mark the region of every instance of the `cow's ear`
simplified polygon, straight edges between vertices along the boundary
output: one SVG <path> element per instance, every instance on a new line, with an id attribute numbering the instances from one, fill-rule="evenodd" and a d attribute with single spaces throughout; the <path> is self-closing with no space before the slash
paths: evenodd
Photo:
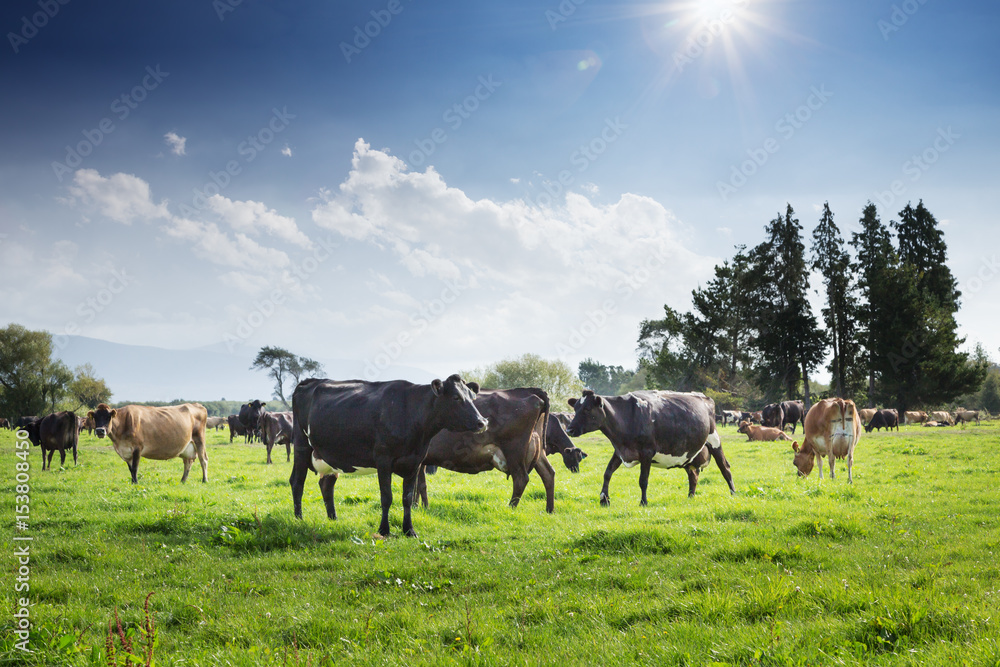
<path id="1" fill-rule="evenodd" d="M 600 407 L 604 404 L 600 395 L 593 394 L 594 398 L 594 406 L 596 407 Z"/>
<path id="2" fill-rule="evenodd" d="M 569 398 L 568 401 L 568 405 L 571 407 L 575 407 L 579 399 L 575 398 Z"/>
<path id="3" fill-rule="evenodd" d="M 116 416 L 117 412 L 117 410 L 116 409 L 112 409 L 110 412 L 110 418 L 112 418 L 112 419 Z"/>
<path id="4" fill-rule="evenodd" d="M 797 441 L 793 441 L 793 443 L 792 447 L 793 451 L 798 452 L 799 450 L 799 446 Z"/>
<path id="5" fill-rule="evenodd" d="M 436 396 L 440 396 L 442 389 L 442 383 L 440 379 L 436 379 L 431 382 L 432 393 Z"/>
<path id="6" fill-rule="evenodd" d="M 466 383 L 468 388 L 477 396 L 480 390 L 480 385 L 474 381 Z"/>
<path id="7" fill-rule="evenodd" d="M 87 416 L 88 418 L 93 419 L 95 415 L 94 411 L 88 411 Z"/>

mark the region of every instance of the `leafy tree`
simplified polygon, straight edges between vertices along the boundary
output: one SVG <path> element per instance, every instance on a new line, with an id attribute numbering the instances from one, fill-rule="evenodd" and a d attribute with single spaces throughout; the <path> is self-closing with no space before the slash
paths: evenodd
<path id="1" fill-rule="evenodd" d="M 544 359 L 538 355 L 528 353 L 516 358 L 505 359 L 471 371 L 464 371 L 460 374 L 467 381 L 477 381 L 483 389 L 506 389 L 528 387 L 540 388 L 548 394 L 552 411 L 558 410 L 568 398 L 581 395 L 583 388 L 579 380 L 565 361 Z"/>
<path id="2" fill-rule="evenodd" d="M 758 383 L 767 395 L 778 398 L 780 392 L 790 398 L 798 395 L 798 384 L 803 384 L 802 397 L 808 405 L 810 398 L 809 375 L 823 359 L 828 338 L 819 327 L 808 300 L 808 270 L 801 234 L 802 228 L 789 203 L 784 218 L 780 214 L 765 227 L 767 238 L 751 252 L 758 297 L 764 304 L 754 312 L 755 326 L 758 333 L 755 343 L 758 354 L 756 376 Z"/>
<path id="3" fill-rule="evenodd" d="M 632 379 L 634 371 L 628 370 L 621 366 L 607 366 L 589 358 L 579 363 L 578 376 L 585 386 L 602 395 L 616 395 L 620 392 L 620 388 Z"/>
<path id="4" fill-rule="evenodd" d="M 297 385 L 303 374 L 317 374 L 322 372 L 322 366 L 314 360 L 304 357 L 297 356 L 283 348 L 266 346 L 260 349 L 252 365 L 250 370 L 266 370 L 268 374 L 275 382 L 273 396 L 278 399 L 287 407 L 290 403 L 285 399 L 284 388 L 286 383 L 290 378 Z"/>
<path id="5" fill-rule="evenodd" d="M 52 335 L 44 331 L 31 331 L 18 324 L 11 324 L 0 330 L 0 414 L 9 415 L 13 417 L 43 413 L 46 408 L 46 399 L 58 386 L 51 384 L 59 378 L 50 372 L 52 345 Z"/>
<path id="6" fill-rule="evenodd" d="M 859 359 L 858 305 L 856 296 L 850 257 L 844 247 L 844 242 L 826 201 L 820 222 L 813 231 L 812 267 L 823 275 L 826 292 L 826 306 L 822 311 L 832 347 L 832 359 L 828 368 L 831 373 L 833 395 L 844 398 L 853 398 L 861 390 L 864 378 Z"/>
<path id="7" fill-rule="evenodd" d="M 103 379 L 98 378 L 90 363 L 76 367 L 75 372 L 75 378 L 69 383 L 68 392 L 72 400 L 76 402 L 77 406 L 74 410 L 85 407 L 93 410 L 99 403 L 110 403 L 112 392 Z"/>
<path id="8" fill-rule="evenodd" d="M 48 412 L 55 412 L 57 402 L 67 393 L 69 385 L 74 379 L 73 372 L 60 360 L 50 360 L 43 371 L 41 387 L 43 404 L 47 405 Z"/>
<path id="9" fill-rule="evenodd" d="M 987 411 L 992 414 L 1000 413 L 1000 367 L 994 365 L 989 371 L 980 391 L 979 398 L 979 407 Z"/>

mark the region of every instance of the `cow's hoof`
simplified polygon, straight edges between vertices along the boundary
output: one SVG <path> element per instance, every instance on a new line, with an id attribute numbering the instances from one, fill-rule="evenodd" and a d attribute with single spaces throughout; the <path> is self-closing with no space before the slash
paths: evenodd
<path id="1" fill-rule="evenodd" d="M 417 538 L 418 536 L 416 532 L 411 528 L 410 530 L 405 533 L 405 536 L 409 538 Z"/>
<path id="2" fill-rule="evenodd" d="M 604 495 L 602 495 L 600 499 L 600 505 L 603 507 L 609 507 L 611 503 L 608 497 Z"/>
<path id="3" fill-rule="evenodd" d="M 643 507 L 644 507 L 648 506 L 648 502 L 645 500 L 641 500 L 640 502 L 640 506 Z"/>

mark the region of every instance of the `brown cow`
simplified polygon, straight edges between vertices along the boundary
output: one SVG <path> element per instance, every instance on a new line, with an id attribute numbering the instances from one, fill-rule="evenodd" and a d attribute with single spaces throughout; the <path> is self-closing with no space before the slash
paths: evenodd
<path id="1" fill-rule="evenodd" d="M 801 448 L 796 441 L 792 447 L 795 454 L 793 462 L 802 477 L 808 476 L 812 470 L 816 461 L 819 461 L 819 476 L 822 480 L 822 457 L 829 456 L 830 478 L 835 479 L 834 467 L 835 459 L 846 458 L 848 470 L 848 483 L 852 482 L 853 453 L 861 432 L 861 422 L 853 401 L 837 398 L 828 398 L 820 401 L 813 405 L 806 417 L 804 428 L 805 434 Z"/>
<path id="2" fill-rule="evenodd" d="M 980 425 L 979 411 L 966 410 L 956 411 L 954 418 L 955 424 L 975 421 L 977 425 Z"/>
<path id="3" fill-rule="evenodd" d="M 738 432 L 748 435 L 748 441 L 769 441 L 784 440 L 791 441 L 792 439 L 781 429 L 756 425 L 752 425 L 747 421 L 741 421 L 739 427 Z"/>
<path id="4" fill-rule="evenodd" d="M 116 453 L 128 464 L 133 483 L 137 483 L 137 472 L 140 457 L 156 460 L 166 460 L 180 456 L 184 462 L 184 471 L 181 482 L 185 482 L 195 458 L 199 459 L 203 474 L 203 482 L 207 482 L 207 453 L 205 445 L 207 410 L 203 405 L 196 403 L 187 403 L 174 406 L 158 407 L 128 405 L 113 410 L 107 404 L 100 404 L 96 410 L 87 414 L 95 420 L 95 432 L 98 438 L 110 437 Z"/>
<path id="5" fill-rule="evenodd" d="M 214 416 L 208 418 L 206 422 L 206 429 L 213 429 L 218 430 L 227 425 L 227 418 L 220 416 Z"/>
<path id="6" fill-rule="evenodd" d="M 930 413 L 930 418 L 935 421 L 949 425 L 954 425 L 955 422 L 954 419 L 950 413 L 946 411 L 935 411 Z"/>
<path id="7" fill-rule="evenodd" d="M 925 423 L 928 419 L 928 414 L 923 411 L 907 411 L 905 414 L 905 424 L 918 423 Z"/>
<path id="8" fill-rule="evenodd" d="M 878 410 L 874 408 L 869 408 L 867 409 L 862 409 L 857 411 L 860 419 L 863 424 L 867 424 L 871 420 Z"/>

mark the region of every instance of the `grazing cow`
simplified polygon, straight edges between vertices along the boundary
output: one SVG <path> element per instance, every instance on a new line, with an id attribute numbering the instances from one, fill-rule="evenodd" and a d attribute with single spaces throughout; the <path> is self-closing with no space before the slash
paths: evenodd
<path id="1" fill-rule="evenodd" d="M 109 437 L 115 450 L 128 466 L 133 484 L 137 483 L 137 473 L 140 457 L 155 460 L 167 460 L 180 456 L 184 461 L 184 470 L 181 482 L 185 482 L 195 458 L 199 460 L 203 474 L 203 482 L 207 482 L 207 453 L 205 445 L 205 435 L 207 411 L 203 405 L 196 403 L 187 403 L 174 406 L 157 407 L 134 405 L 127 405 L 114 410 L 105 404 L 100 404 L 96 410 L 87 414 L 95 420 L 95 432 L 98 438 Z"/>
<path id="2" fill-rule="evenodd" d="M 227 418 L 220 416 L 214 416 L 208 418 L 206 422 L 206 429 L 213 429 L 218 430 L 227 425 Z"/>
<path id="3" fill-rule="evenodd" d="M 549 403 L 546 393 L 539 389 L 520 388 L 508 390 L 480 391 L 474 402 L 476 409 L 490 423 L 486 430 L 480 433 L 441 431 L 431 439 L 424 461 L 425 465 L 437 466 L 460 473 L 474 474 L 495 469 L 513 478 L 513 489 L 509 507 L 517 507 L 527 485 L 530 472 L 535 469 L 541 479 L 546 492 L 546 511 L 552 513 L 554 508 L 554 470 L 545 455 L 545 440 Z M 427 507 L 426 477 L 422 474 L 418 476 L 417 489 L 423 505 Z"/>
<path id="4" fill-rule="evenodd" d="M 838 398 L 827 398 L 814 404 L 807 415 L 804 427 L 804 439 L 801 448 L 797 442 L 793 442 L 792 448 L 795 453 L 793 461 L 801 477 L 805 477 L 810 474 L 816 462 L 819 462 L 819 476 L 821 480 L 823 471 L 822 460 L 824 456 L 829 456 L 830 478 L 835 479 L 834 464 L 836 459 L 847 458 L 848 483 L 852 483 L 853 453 L 861 433 L 861 422 L 854 401 Z"/>
<path id="5" fill-rule="evenodd" d="M 738 432 L 748 435 L 748 441 L 762 441 L 793 440 L 781 429 L 756 425 L 752 425 L 747 421 L 740 422 Z"/>
<path id="6" fill-rule="evenodd" d="M 584 451 L 575 446 L 569 437 L 562 422 L 557 419 L 553 419 L 551 412 L 546 422 L 545 443 L 545 454 L 550 455 L 558 453 L 563 457 L 564 466 L 573 473 L 578 473 L 580 464 L 587 455 Z"/>
<path id="7" fill-rule="evenodd" d="M 954 419 L 955 424 L 975 421 L 977 425 L 980 425 L 979 411 L 963 410 L 955 412 Z"/>
<path id="8" fill-rule="evenodd" d="M 877 409 L 873 408 L 868 408 L 864 409 L 858 410 L 859 417 L 862 423 L 863 424 L 867 424 L 874 416 L 878 411 Z"/>
<path id="9" fill-rule="evenodd" d="M 865 431 L 870 432 L 874 429 L 878 429 L 885 428 L 890 431 L 893 427 L 898 431 L 899 427 L 897 414 L 895 410 L 886 410 L 878 410 L 865 426 Z"/>
<path id="10" fill-rule="evenodd" d="M 82 433 L 85 429 L 88 433 L 88 435 L 92 435 L 95 427 L 94 419 L 86 415 L 85 417 L 78 417 L 78 433 Z"/>
<path id="11" fill-rule="evenodd" d="M 918 423 L 925 423 L 928 419 L 928 414 L 923 411 L 905 411 L 905 424 Z"/>
<path id="12" fill-rule="evenodd" d="M 949 412 L 945 411 L 935 411 L 930 413 L 930 418 L 937 422 L 942 423 L 949 425 L 954 425 L 954 420 Z"/>
<path id="13" fill-rule="evenodd" d="M 477 410 L 474 401 L 479 389 L 475 382 L 467 384 L 456 374 L 443 381 L 437 379 L 427 385 L 418 385 L 402 380 L 384 382 L 346 381 L 341 382 L 310 378 L 299 383 L 293 394 L 293 433 L 294 459 L 290 482 L 295 517 L 301 518 L 301 499 L 307 470 L 321 474 L 319 484 L 329 519 L 335 519 L 334 487 L 339 474 L 378 474 L 382 513 L 378 532 L 385 537 L 390 533 L 388 515 L 392 500 L 391 474 L 403 476 L 403 533 L 416 538 L 411 519 L 411 508 L 418 472 L 433 437 L 442 430 L 483 432 L 489 424 Z"/>
<path id="14" fill-rule="evenodd" d="M 272 448 L 277 444 L 284 444 L 286 448 L 286 462 L 291 460 L 291 447 L 293 424 L 293 412 L 271 412 L 263 411 L 259 420 L 259 430 L 267 452 L 267 465 L 272 463 L 271 454 Z"/>
<path id="15" fill-rule="evenodd" d="M 627 468 L 640 464 L 639 484 L 641 491 L 641 505 L 647 505 L 647 486 L 651 467 L 669 468 L 684 467 L 689 477 L 689 497 L 694 495 L 701 470 L 713 457 L 731 491 L 735 492 L 729 465 L 722 450 L 720 437 L 714 423 L 714 401 L 702 394 L 651 390 L 632 392 L 625 396 L 605 397 L 586 389 L 580 399 L 568 399 L 576 415 L 566 432 L 574 438 L 599 429 L 611 442 L 615 450 L 605 471 L 600 500 L 602 506 L 610 505 L 608 492 L 611 476 L 624 463 Z"/>
<path id="16" fill-rule="evenodd" d="M 27 424 L 25 429 L 32 444 L 41 448 L 42 460 L 42 469 L 51 469 L 52 458 L 57 449 L 60 453 L 60 466 L 64 466 L 66 459 L 66 449 L 72 449 L 74 465 L 78 464 L 78 438 L 79 434 L 75 412 L 66 411 L 50 414 Z"/>
<path id="17" fill-rule="evenodd" d="M 235 436 L 245 436 L 248 431 L 239 421 L 239 416 L 234 414 L 227 417 L 227 423 L 230 433 L 230 443 L 232 443 Z"/>

